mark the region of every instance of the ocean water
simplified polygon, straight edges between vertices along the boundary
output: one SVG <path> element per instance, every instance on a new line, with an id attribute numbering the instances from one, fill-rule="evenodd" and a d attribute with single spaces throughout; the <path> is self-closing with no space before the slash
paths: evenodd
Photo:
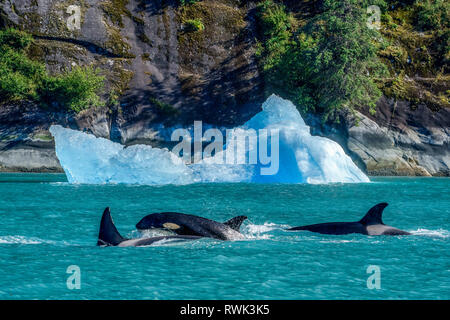
<path id="1" fill-rule="evenodd" d="M 199 184 L 180 186 L 96 185 L 69 185 L 63 175 L 29 174 L 0 174 L 0 299 L 450 299 L 450 178 L 372 178 L 372 183 L 315 185 L 301 184 Z M 134 226 L 145 214 L 160 211 L 177 211 L 194 214 L 221 221 L 243 214 L 249 217 L 242 228 L 247 240 L 225 242 L 209 239 L 182 243 L 162 243 L 149 247 L 132 248 L 96 247 L 100 217 L 105 206 L 110 206 L 115 223 L 122 235 L 130 237 L 140 236 Z M 371 206 L 384 201 L 390 204 L 384 211 L 384 223 L 415 233 L 407 237 L 349 235 L 343 236 L 320 235 L 307 232 L 286 232 L 286 227 L 331 221 L 358 221 Z M 79 266 L 81 289 L 69 290 L 67 268 L 72 265 Z M 369 266 L 379 267 L 380 289 L 368 289 L 367 282 L 372 273 L 367 272 Z"/>

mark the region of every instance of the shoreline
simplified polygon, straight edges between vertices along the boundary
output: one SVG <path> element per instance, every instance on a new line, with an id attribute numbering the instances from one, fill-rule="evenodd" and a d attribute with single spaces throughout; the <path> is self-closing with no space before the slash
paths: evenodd
<path id="1" fill-rule="evenodd" d="M 442 175 L 436 175 L 432 176 L 424 175 L 415 175 L 417 176 L 411 175 L 366 175 L 370 178 L 368 179 L 379 178 L 430 178 L 428 179 L 437 178 L 450 178 L 450 176 Z M 42 174 L 51 175 L 64 175 L 65 177 L 65 173 L 62 169 L 62 171 L 38 171 L 34 170 L 24 171 L 9 171 L 7 170 L 5 171 L 0 168 L 0 175 L 7 174 L 29 174 L 38 175 Z M 301 183 L 280 183 L 283 184 L 303 184 Z M 235 183 L 237 182 L 232 182 Z"/>

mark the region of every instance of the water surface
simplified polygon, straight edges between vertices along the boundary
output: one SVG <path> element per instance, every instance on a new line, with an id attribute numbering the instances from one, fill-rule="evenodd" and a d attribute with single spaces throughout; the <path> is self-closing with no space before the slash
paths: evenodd
<path id="1" fill-rule="evenodd" d="M 366 184 L 297 185 L 253 184 L 200 184 L 181 186 L 97 185 L 69 185 L 64 175 L 34 174 L 0 174 L 0 299 L 450 299 L 450 178 L 372 178 L 373 182 Z M 247 240 L 228 242 L 204 240 L 179 244 L 162 243 L 154 247 L 132 248 L 96 247 L 99 222 L 103 209 L 109 205 L 117 227 L 124 236 L 135 237 L 134 225 L 146 214 L 158 211 L 177 211 L 201 215 L 221 222 L 242 213 L 250 218 L 243 227 Z M 372 205 L 383 201 L 390 202 L 384 213 L 384 223 L 412 232 L 415 236 L 401 237 L 351 235 L 331 236 L 302 232 L 288 232 L 283 229 L 292 226 L 331 221 L 358 221 Z M 81 290 L 68 290 L 66 283 L 67 277 L 66 268 L 75 264 L 81 268 Z M 381 289 L 367 289 L 367 267 L 377 265 L 381 271 Z"/>

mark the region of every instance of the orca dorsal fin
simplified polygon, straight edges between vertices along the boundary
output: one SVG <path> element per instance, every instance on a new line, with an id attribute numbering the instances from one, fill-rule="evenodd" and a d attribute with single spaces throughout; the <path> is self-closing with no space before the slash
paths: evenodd
<path id="1" fill-rule="evenodd" d="M 224 224 L 238 232 L 240 231 L 240 228 L 243 222 L 243 221 L 247 219 L 247 216 L 237 216 L 223 223 Z"/>
<path id="2" fill-rule="evenodd" d="M 99 233 L 97 245 L 116 246 L 127 239 L 123 238 L 118 231 L 115 226 L 110 213 L 110 209 L 108 206 L 104 211 L 102 216 Z"/>
<path id="3" fill-rule="evenodd" d="M 388 203 L 383 202 L 376 205 L 369 210 L 366 214 L 359 222 L 365 225 L 382 224 L 383 224 L 382 217 L 383 210 L 388 206 Z"/>

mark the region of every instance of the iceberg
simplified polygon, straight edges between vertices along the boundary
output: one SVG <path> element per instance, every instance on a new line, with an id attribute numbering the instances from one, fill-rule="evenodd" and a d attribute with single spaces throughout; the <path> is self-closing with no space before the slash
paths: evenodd
<path id="1" fill-rule="evenodd" d="M 192 171 L 179 157 L 165 149 L 154 148 L 146 145 L 135 145 L 126 148 L 122 145 L 103 138 L 96 138 L 95 136 L 78 131 L 64 128 L 58 125 L 52 125 L 49 130 L 55 139 L 55 146 L 56 154 L 66 174 L 69 183 L 97 184 L 112 183 L 145 184 L 183 184 L 192 182 Z"/>
<path id="2" fill-rule="evenodd" d="M 272 94 L 264 103 L 261 111 L 242 126 L 229 130 L 227 137 L 227 145 L 213 155 L 193 164 L 187 164 L 181 157 L 166 149 L 155 148 L 145 145 L 135 145 L 127 147 L 109 140 L 56 125 L 51 126 L 50 131 L 55 140 L 57 156 L 67 176 L 69 183 L 99 184 L 110 183 L 122 183 L 151 185 L 166 184 L 184 184 L 208 182 L 300 183 L 320 184 L 341 182 L 346 183 L 369 182 L 368 178 L 353 162 L 340 145 L 330 139 L 311 135 L 309 128 L 292 102 Z M 261 155 L 261 141 L 267 142 L 266 151 L 271 154 L 271 161 L 277 161 L 276 165 L 262 161 L 250 162 L 229 161 L 227 155 L 230 150 L 244 146 L 245 152 L 243 156 L 247 161 L 254 154 Z M 254 135 L 259 144 L 253 144 L 244 138 Z M 273 157 L 275 152 L 278 157 Z M 270 172 L 270 167 L 275 169 Z M 225 157 L 227 161 L 222 161 Z"/>

